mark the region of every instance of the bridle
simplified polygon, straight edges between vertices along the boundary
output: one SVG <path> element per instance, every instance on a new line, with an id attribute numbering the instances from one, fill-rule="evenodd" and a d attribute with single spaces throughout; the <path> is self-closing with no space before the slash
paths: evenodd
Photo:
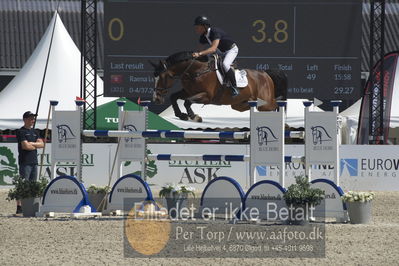
<path id="1" fill-rule="evenodd" d="M 205 69 L 199 72 L 194 73 L 190 73 L 188 72 L 191 67 L 196 60 L 193 58 L 188 65 L 181 74 L 175 75 L 168 73 L 167 74 L 168 77 L 174 80 L 178 79 L 182 79 L 186 77 L 193 80 L 197 78 L 202 75 L 212 71 L 215 71 L 215 69 L 212 69 L 210 62 L 208 62 L 208 67 Z M 159 79 L 159 75 L 169 70 L 165 62 L 162 62 L 163 69 L 164 70 L 160 72 L 157 78 Z M 168 88 L 166 88 L 159 88 L 156 90 L 164 90 Z"/>
<path id="2" fill-rule="evenodd" d="M 172 78 L 184 78 L 186 76 L 190 79 L 194 80 L 195 79 L 202 75 L 212 71 L 211 66 L 209 61 L 208 63 L 208 67 L 204 70 L 199 72 L 193 73 L 189 73 L 187 72 L 190 68 L 194 62 L 196 60 L 192 58 L 190 63 L 182 73 L 183 74 L 177 75 L 174 77 Z"/>
<path id="3" fill-rule="evenodd" d="M 168 73 L 168 76 L 172 79 L 179 79 L 185 75 L 189 74 L 187 72 L 191 67 L 195 61 L 195 59 L 191 59 L 190 63 L 188 65 L 182 73 L 178 75 L 172 75 Z M 165 70 L 163 71 L 167 71 L 168 70 L 166 64 L 164 64 L 164 68 Z"/>

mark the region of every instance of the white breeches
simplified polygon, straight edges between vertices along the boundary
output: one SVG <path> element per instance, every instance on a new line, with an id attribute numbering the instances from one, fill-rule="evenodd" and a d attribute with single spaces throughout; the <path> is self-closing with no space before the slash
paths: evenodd
<path id="1" fill-rule="evenodd" d="M 224 53 L 223 65 L 224 69 L 226 72 L 230 69 L 231 65 L 235 59 L 238 54 L 238 50 L 239 50 L 237 46 L 235 45 L 234 47 Z"/>

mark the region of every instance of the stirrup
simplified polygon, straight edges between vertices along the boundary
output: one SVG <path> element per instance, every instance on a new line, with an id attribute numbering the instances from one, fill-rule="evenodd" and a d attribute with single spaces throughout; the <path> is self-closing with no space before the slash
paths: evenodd
<path id="1" fill-rule="evenodd" d="M 239 95 L 239 91 L 236 86 L 235 86 L 230 82 L 229 81 L 226 85 L 227 88 L 231 89 L 231 94 L 232 96 L 236 96 Z"/>
<path id="2" fill-rule="evenodd" d="M 239 91 L 236 87 L 232 86 L 231 85 L 232 95 L 232 96 L 236 96 L 239 95 Z"/>
<path id="3" fill-rule="evenodd" d="M 228 80 L 223 84 L 224 86 L 225 87 L 229 89 L 231 89 L 231 95 L 233 96 L 237 96 L 239 93 L 239 91 L 236 86 L 234 86 L 230 80 Z"/>

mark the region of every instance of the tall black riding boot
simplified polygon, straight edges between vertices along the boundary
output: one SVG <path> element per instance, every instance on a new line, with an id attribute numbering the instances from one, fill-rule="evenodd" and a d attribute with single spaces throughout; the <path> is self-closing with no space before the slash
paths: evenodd
<path id="1" fill-rule="evenodd" d="M 234 70 L 231 67 L 228 72 L 226 74 L 227 77 L 229 82 L 228 84 L 232 91 L 232 96 L 235 96 L 239 94 L 239 92 L 237 88 L 236 87 L 236 82 Z"/>

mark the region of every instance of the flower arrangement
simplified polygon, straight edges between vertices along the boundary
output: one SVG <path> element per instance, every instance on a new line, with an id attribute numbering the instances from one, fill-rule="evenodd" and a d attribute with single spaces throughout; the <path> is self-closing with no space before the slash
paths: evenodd
<path id="1" fill-rule="evenodd" d="M 97 186 L 93 184 L 91 185 L 87 188 L 87 192 L 89 193 L 96 194 L 102 194 L 100 193 L 104 194 L 110 191 L 110 187 L 108 186 Z"/>
<path id="2" fill-rule="evenodd" d="M 8 193 L 7 200 L 20 200 L 30 198 L 42 197 L 45 189 L 46 189 L 48 182 L 47 178 L 42 177 L 37 181 L 28 180 L 21 177 L 17 175 L 13 177 L 13 182 L 14 188 L 10 189 Z"/>
<path id="3" fill-rule="evenodd" d="M 341 197 L 344 202 L 368 202 L 374 199 L 375 193 L 371 192 L 362 192 L 348 191 L 342 196 Z"/>
<path id="4" fill-rule="evenodd" d="M 191 194 L 194 198 L 195 196 L 195 192 L 194 194 L 195 188 L 189 186 L 183 185 L 167 184 L 163 186 L 159 193 L 159 196 L 162 197 L 166 198 L 170 196 L 175 197 L 177 197 L 181 195 L 182 194 Z"/>
<path id="5" fill-rule="evenodd" d="M 307 176 L 295 176 L 296 183 L 289 186 L 286 192 L 283 197 L 287 205 L 300 206 L 307 205 L 305 204 L 311 205 L 315 205 L 313 206 L 319 205 L 324 198 L 324 193 L 321 189 L 315 188 L 311 188 Z"/>

